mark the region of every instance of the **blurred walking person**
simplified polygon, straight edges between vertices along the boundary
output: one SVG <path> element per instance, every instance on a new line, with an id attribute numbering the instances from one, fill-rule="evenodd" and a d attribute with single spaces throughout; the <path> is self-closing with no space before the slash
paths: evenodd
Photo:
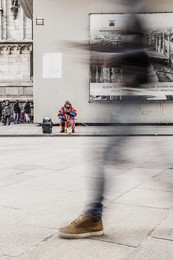
<path id="1" fill-rule="evenodd" d="M 122 88 L 126 97 L 126 102 L 120 104 L 119 116 L 123 118 L 125 114 L 127 121 L 135 120 L 133 118 L 135 115 L 136 105 L 132 98 L 133 94 L 141 88 L 143 84 L 147 82 L 148 62 L 148 58 L 145 52 L 143 25 L 138 16 L 134 12 L 128 12 L 128 17 L 121 34 L 122 42 L 122 49 L 120 53 L 109 49 L 104 50 L 104 47 L 100 46 L 101 51 L 99 53 L 99 48 L 94 51 L 95 59 L 101 66 L 109 68 L 119 66 L 123 69 L 123 82 L 124 86 Z M 122 146 L 127 138 L 128 126 L 123 128 L 121 133 L 124 137 L 117 137 L 111 140 L 102 151 L 97 151 L 97 155 L 99 156 L 97 163 L 97 169 L 94 178 L 92 199 L 87 205 L 83 214 L 82 214 L 69 225 L 59 229 L 59 236 L 63 238 L 80 238 L 103 235 L 103 224 L 102 220 L 103 204 L 105 189 L 105 166 L 110 163 L 112 155 L 114 156 L 114 162 L 117 162 L 122 152 Z M 133 6 L 133 11 L 140 1 L 137 0 L 129 0 L 128 3 L 129 7 Z"/>

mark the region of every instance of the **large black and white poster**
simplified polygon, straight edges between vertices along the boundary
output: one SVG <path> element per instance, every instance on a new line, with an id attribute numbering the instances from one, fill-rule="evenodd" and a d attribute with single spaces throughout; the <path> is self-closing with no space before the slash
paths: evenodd
<path id="1" fill-rule="evenodd" d="M 142 14 L 136 14 L 142 22 L 144 27 L 146 51 L 150 59 L 149 60 L 148 76 L 149 80 L 147 84 L 142 88 L 134 93 L 132 98 L 138 101 L 173 100 L 173 13 L 144 13 Z M 123 69 L 118 66 L 110 67 L 100 66 L 94 56 L 93 52 L 91 52 L 90 59 L 90 101 L 115 101 L 126 100 L 128 94 L 122 90 L 123 82 Z M 127 14 L 90 14 L 90 38 L 91 50 L 93 45 L 105 45 L 107 44 L 116 46 L 116 49 L 121 48 L 121 43 L 122 39 L 121 32 L 124 26 L 124 22 L 126 19 Z"/>

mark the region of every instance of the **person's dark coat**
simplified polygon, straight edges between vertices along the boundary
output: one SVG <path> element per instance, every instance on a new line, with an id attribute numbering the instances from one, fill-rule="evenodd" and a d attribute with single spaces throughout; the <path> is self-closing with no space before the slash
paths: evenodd
<path id="1" fill-rule="evenodd" d="M 21 110 L 19 104 L 17 103 L 15 103 L 14 108 L 14 113 L 19 114 L 20 114 Z"/>
<path id="2" fill-rule="evenodd" d="M 31 112 L 30 102 L 29 101 L 27 102 L 26 103 L 24 107 L 24 113 L 26 114 L 30 114 Z"/>

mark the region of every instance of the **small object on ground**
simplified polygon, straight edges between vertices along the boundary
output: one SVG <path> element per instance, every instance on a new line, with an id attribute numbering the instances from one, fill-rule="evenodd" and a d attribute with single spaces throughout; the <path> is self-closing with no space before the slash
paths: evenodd
<path id="1" fill-rule="evenodd" d="M 46 134 L 51 134 L 52 132 L 52 128 L 53 124 L 51 119 L 47 117 L 46 117 L 43 119 L 42 130 L 44 134 L 48 133 Z"/>

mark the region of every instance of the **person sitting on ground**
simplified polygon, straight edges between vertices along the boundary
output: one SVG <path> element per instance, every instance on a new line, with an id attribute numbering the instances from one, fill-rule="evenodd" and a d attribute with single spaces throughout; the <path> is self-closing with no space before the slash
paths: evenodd
<path id="1" fill-rule="evenodd" d="M 62 108 L 59 110 L 58 115 L 58 116 L 60 120 L 61 131 L 59 132 L 64 133 L 65 131 L 65 127 L 72 127 L 72 133 L 76 132 L 75 131 L 75 122 L 74 117 L 78 116 L 76 111 L 72 106 L 70 102 L 70 101 L 67 100 Z"/>

